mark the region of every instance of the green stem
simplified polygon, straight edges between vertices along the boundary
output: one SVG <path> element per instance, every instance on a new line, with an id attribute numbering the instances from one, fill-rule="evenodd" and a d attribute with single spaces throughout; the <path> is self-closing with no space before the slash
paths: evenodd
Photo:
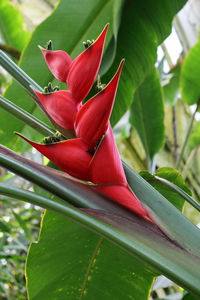
<path id="1" fill-rule="evenodd" d="M 7 99 L 2 96 L 0 96 L 0 107 L 2 108 L 11 114 L 15 117 L 27 124 L 34 129 L 42 134 L 46 136 L 48 135 L 52 135 L 56 132 L 54 130 L 50 128 L 44 123 L 33 116 L 26 111 L 25 111 Z"/>
<path id="2" fill-rule="evenodd" d="M 17 81 L 22 85 L 33 98 L 37 100 L 37 97 L 30 86 L 34 87 L 34 88 L 40 92 L 43 92 L 43 89 L 33 80 L 17 65 L 1 50 L 0 51 L 0 65 Z"/>
<path id="3" fill-rule="evenodd" d="M 2 50 L 9 54 L 14 58 L 18 60 L 20 59 L 21 53 L 19 50 L 8 45 L 4 44 L 0 44 L 0 50 Z"/>
<path id="4" fill-rule="evenodd" d="M 184 154 L 189 138 L 192 131 L 193 125 L 195 118 L 195 116 L 199 108 L 200 103 L 200 99 L 197 104 L 196 108 L 193 114 L 192 115 L 187 131 L 185 139 L 180 153 L 179 157 L 177 161 L 176 168 L 179 169 L 181 162 L 183 158 Z"/>
<path id="5" fill-rule="evenodd" d="M 184 191 L 176 185 L 171 182 L 170 182 L 167 180 L 158 176 L 155 176 L 155 178 L 159 181 L 163 183 L 167 186 L 169 186 L 171 188 L 181 196 L 189 203 L 195 208 L 199 211 L 200 211 L 200 204 L 194 200 Z"/>

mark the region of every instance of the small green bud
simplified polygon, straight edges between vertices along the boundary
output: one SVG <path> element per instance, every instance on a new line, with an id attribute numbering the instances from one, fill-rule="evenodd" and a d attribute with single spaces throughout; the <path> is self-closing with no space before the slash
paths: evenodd
<path id="1" fill-rule="evenodd" d="M 52 136 L 45 137 L 42 142 L 46 145 L 50 145 L 54 143 L 57 143 L 63 140 L 65 140 L 65 139 L 59 131 L 55 131 L 57 132 Z"/>
<path id="2" fill-rule="evenodd" d="M 94 42 L 94 40 L 88 40 L 85 42 L 84 40 L 83 44 L 85 48 L 86 49 L 90 47 Z"/>
<path id="3" fill-rule="evenodd" d="M 99 74 L 97 80 L 97 84 L 96 88 L 98 92 L 102 91 L 106 86 L 106 84 L 102 84 L 101 81 Z"/>
<path id="4" fill-rule="evenodd" d="M 53 87 L 51 82 L 50 81 L 46 87 L 44 87 L 44 92 L 47 93 L 53 93 L 51 92 L 59 91 L 59 87 L 57 86 Z"/>
<path id="5" fill-rule="evenodd" d="M 44 48 L 47 50 L 53 50 L 53 48 L 52 41 L 50 40 L 45 44 Z"/>

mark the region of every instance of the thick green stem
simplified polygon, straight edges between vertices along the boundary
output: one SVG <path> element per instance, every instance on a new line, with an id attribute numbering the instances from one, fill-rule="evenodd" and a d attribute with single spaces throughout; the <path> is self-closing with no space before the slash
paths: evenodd
<path id="1" fill-rule="evenodd" d="M 193 114 L 192 115 L 187 131 L 185 139 L 183 144 L 181 150 L 179 157 L 177 161 L 176 168 L 178 169 L 180 166 L 182 160 L 184 156 L 184 154 L 189 138 L 192 131 L 193 125 L 195 118 L 195 116 L 199 108 L 200 103 L 200 99 L 197 104 L 197 106 Z"/>
<path id="2" fill-rule="evenodd" d="M 0 51 L 0 65 L 17 81 L 22 85 L 33 98 L 37 100 L 37 97 L 30 86 L 34 87 L 37 90 L 41 92 L 43 92 L 43 89 L 33 80 L 18 66 L 1 50 Z"/>
<path id="3" fill-rule="evenodd" d="M 54 130 L 50 128 L 44 123 L 33 116 L 26 111 L 25 111 L 7 99 L 2 96 L 0 96 L 0 107 L 2 108 L 11 114 L 15 117 L 27 124 L 34 129 L 44 135 L 52 135 L 56 132 Z"/>
<path id="4" fill-rule="evenodd" d="M 176 185 L 171 182 L 170 182 L 167 180 L 158 176 L 155 176 L 155 178 L 159 181 L 163 183 L 167 186 L 169 186 L 171 188 L 181 196 L 189 203 L 195 208 L 199 211 L 200 211 L 200 204 L 194 200 L 184 191 Z"/>
<path id="5" fill-rule="evenodd" d="M 0 44 L 0 50 L 2 50 L 10 55 L 14 58 L 18 60 L 20 59 L 21 53 L 19 50 L 8 45 L 4 44 Z"/>

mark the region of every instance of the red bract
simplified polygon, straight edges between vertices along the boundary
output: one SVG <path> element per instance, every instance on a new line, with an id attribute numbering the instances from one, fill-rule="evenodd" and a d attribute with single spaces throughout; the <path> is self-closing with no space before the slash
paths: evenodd
<path id="1" fill-rule="evenodd" d="M 98 147 L 97 150 L 94 155 L 90 165 L 90 180 L 96 184 L 109 183 L 113 184 L 118 183 L 123 184 L 127 184 L 126 178 L 123 169 L 117 148 L 114 139 L 113 133 L 111 128 L 110 125 L 108 131 Z"/>
<path id="2" fill-rule="evenodd" d="M 88 144 L 90 148 L 94 147 L 97 142 L 99 142 L 107 130 L 115 98 L 117 88 L 120 76 L 124 62 L 123 59 L 115 75 L 108 85 L 104 89 L 91 99 L 84 104 L 81 108 L 77 114 L 75 125 L 76 135 L 84 140 Z"/>
<path id="3" fill-rule="evenodd" d="M 71 93 L 69 90 L 63 90 L 47 94 L 43 94 L 37 91 L 34 91 L 44 108 L 53 120 L 60 126 L 66 129 L 70 130 L 74 130 L 74 125 L 76 114 L 81 105 L 75 102 Z"/>
<path id="4" fill-rule="evenodd" d="M 43 94 L 35 92 L 43 106 L 54 121 L 63 128 L 70 129 L 74 128 L 77 138 L 49 145 L 43 145 L 35 143 L 23 137 L 29 143 L 59 167 L 69 174 L 75 177 L 95 184 L 96 189 L 113 200 L 121 204 L 138 215 L 151 221 L 152 220 L 148 213 L 134 193 L 129 189 L 117 148 L 114 139 L 113 133 L 109 122 L 115 98 L 117 88 L 124 61 L 122 61 L 115 75 L 110 82 L 104 89 L 83 105 L 80 103 L 89 92 L 95 80 L 101 60 L 105 38 L 108 26 L 106 26 L 97 40 L 86 50 L 82 53 L 72 62 L 61 52 L 56 52 L 54 58 L 54 52 L 48 57 L 48 52 L 43 52 L 50 69 L 60 78 L 67 80 L 68 84 L 69 90 L 56 92 L 49 94 Z M 61 64 L 62 55 L 64 58 L 63 66 L 67 69 L 62 71 Z"/>
<path id="5" fill-rule="evenodd" d="M 51 72 L 54 76 L 56 78 L 60 81 L 65 82 L 66 82 L 68 73 L 72 62 L 72 59 L 66 52 L 58 50 L 58 51 L 47 50 L 39 46 L 40 50 L 41 50 L 45 60 Z"/>
<path id="6" fill-rule="evenodd" d="M 98 73 L 99 68 L 101 63 L 104 46 L 106 35 L 108 29 L 108 25 L 106 25 L 99 37 L 88 48 L 72 61 L 70 57 L 66 52 L 62 51 L 57 51 L 47 50 L 40 48 L 43 54 L 46 62 L 50 70 L 55 77 L 61 81 L 67 82 L 69 90 L 71 91 L 76 102 L 80 103 L 87 95 L 91 88 Z"/>
<path id="7" fill-rule="evenodd" d="M 46 145 L 39 144 L 31 141 L 23 136 L 19 134 L 17 134 L 25 140 L 60 168 L 65 171 L 72 176 L 84 180 L 89 180 L 89 167 L 92 157 L 87 150 L 87 145 L 85 145 L 81 139 L 72 139 L 64 141 L 57 143 Z"/>
<path id="8" fill-rule="evenodd" d="M 100 35 L 93 44 L 76 58 L 71 65 L 67 79 L 68 86 L 77 102 L 82 101 L 86 97 L 90 90 L 98 73 L 99 68 L 101 63 L 104 45 L 106 35 L 108 28 L 107 24 L 104 29 Z"/>
<path id="9" fill-rule="evenodd" d="M 118 184 L 109 184 L 111 185 L 97 187 L 98 190 L 105 195 L 114 200 L 125 207 L 129 210 L 149 220 L 149 221 L 153 221 L 149 215 L 139 200 L 133 192 L 129 190 L 129 187 Z"/>

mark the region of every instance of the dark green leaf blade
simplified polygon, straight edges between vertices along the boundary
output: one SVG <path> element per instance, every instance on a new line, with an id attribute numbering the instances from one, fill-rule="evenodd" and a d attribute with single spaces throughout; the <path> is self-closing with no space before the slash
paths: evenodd
<path id="1" fill-rule="evenodd" d="M 164 274 L 185 288 L 197 295 L 200 295 L 199 280 L 200 280 L 199 273 L 200 258 L 188 252 L 171 240 L 154 224 L 138 217 L 132 214 L 132 217 L 128 219 L 111 213 L 103 212 L 102 210 L 84 209 L 78 209 L 73 207 L 65 202 L 60 200 L 59 202 L 36 195 L 34 193 L 14 188 L 8 188 L 1 185 L 0 190 L 4 195 L 11 196 L 15 198 L 22 199 L 31 203 L 38 204 L 41 206 L 54 211 L 58 213 L 69 217 L 113 242 L 131 254 L 143 260 L 159 272 Z M 187 228 L 185 225 L 184 230 Z M 190 248 L 194 245 L 192 244 Z"/>
<path id="2" fill-rule="evenodd" d="M 137 90 L 135 94 L 133 102 L 131 108 L 130 123 L 134 126 L 138 133 L 143 144 L 147 157 L 153 158 L 153 157 L 158 151 L 162 145 L 164 140 L 164 111 L 162 95 L 159 78 L 156 69 L 144 80 L 144 81 Z"/>
<path id="3" fill-rule="evenodd" d="M 134 93 L 138 86 L 142 83 L 145 78 L 152 70 L 156 61 L 157 55 L 157 47 L 170 33 L 172 20 L 175 15 L 183 6 L 186 2 L 186 0 L 168 1 L 169 0 L 155 1 L 154 2 L 143 0 L 144 1 L 139 0 L 135 1 L 126 1 L 122 15 L 121 23 L 118 37 L 116 58 L 113 66 L 104 79 L 106 83 L 113 75 L 121 59 L 125 58 L 126 62 L 121 77 L 115 104 L 111 121 L 114 126 L 117 122 L 127 110 L 130 106 L 132 102 Z"/>
<path id="4" fill-rule="evenodd" d="M 43 218 L 39 242 L 31 245 L 27 259 L 26 272 L 28 283 L 28 288 L 29 300 L 36 299 L 34 300 L 74 299 L 97 299 L 102 300 L 119 299 L 146 300 L 150 290 L 155 273 L 151 272 L 144 264 L 128 255 L 122 250 L 96 234 L 65 218 L 51 212 L 47 212 Z"/>

